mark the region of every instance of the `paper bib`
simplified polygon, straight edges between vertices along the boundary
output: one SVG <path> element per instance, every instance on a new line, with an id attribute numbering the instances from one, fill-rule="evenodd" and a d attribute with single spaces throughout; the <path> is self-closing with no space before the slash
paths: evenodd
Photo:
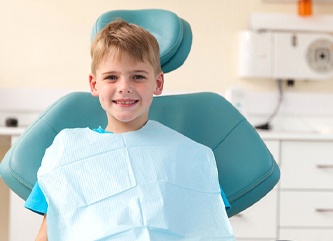
<path id="1" fill-rule="evenodd" d="M 148 121 L 144 127 L 137 131 L 118 134 L 99 134 L 87 128 L 65 129 L 58 134 L 53 143 L 47 150 L 38 173 L 38 182 L 46 197 L 49 206 L 47 214 L 47 220 L 49 240 L 63 241 L 90 241 L 94 240 L 149 241 L 179 240 L 186 241 L 233 241 L 234 237 L 221 196 L 216 165 L 213 153 L 209 148 L 197 143 L 167 127 L 155 121 Z"/>

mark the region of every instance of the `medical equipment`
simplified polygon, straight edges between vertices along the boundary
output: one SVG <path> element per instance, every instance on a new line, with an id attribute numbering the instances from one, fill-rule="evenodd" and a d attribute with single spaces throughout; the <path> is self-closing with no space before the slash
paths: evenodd
<path id="1" fill-rule="evenodd" d="M 307 80 L 324 80 L 333 78 L 333 34 L 333 16 L 327 15 L 315 15 L 306 17 L 302 17 L 295 15 L 285 14 L 253 13 L 250 18 L 250 30 L 240 32 L 239 66 L 239 73 L 240 77 L 278 79 Z"/>

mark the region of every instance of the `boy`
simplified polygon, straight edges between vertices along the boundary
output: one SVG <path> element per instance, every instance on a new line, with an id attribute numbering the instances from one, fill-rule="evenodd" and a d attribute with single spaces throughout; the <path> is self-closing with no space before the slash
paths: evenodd
<path id="1" fill-rule="evenodd" d="M 158 42 L 149 32 L 133 24 L 129 24 L 121 19 L 108 24 L 96 37 L 91 48 L 92 63 L 89 79 L 92 96 L 97 96 L 107 116 L 108 123 L 105 129 L 99 128 L 93 131 L 86 128 L 66 129 L 60 132 L 46 151 L 38 175 L 38 181 L 26 203 L 26 207 L 36 212 L 44 214 L 44 218 L 36 240 L 90 240 L 206 240 L 234 240 L 220 192 L 215 161 L 211 150 L 156 122 L 148 120 L 148 112 L 154 95 L 160 95 L 163 89 L 164 75 L 160 66 Z"/>

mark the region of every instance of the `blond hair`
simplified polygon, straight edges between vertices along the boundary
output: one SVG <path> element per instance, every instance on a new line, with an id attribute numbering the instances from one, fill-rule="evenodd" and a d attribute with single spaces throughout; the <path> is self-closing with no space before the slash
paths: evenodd
<path id="1" fill-rule="evenodd" d="M 91 46 L 91 56 L 92 60 L 91 65 L 91 70 L 93 74 L 96 74 L 96 70 L 103 59 L 111 53 L 116 58 L 120 59 L 123 53 L 129 54 L 130 57 L 137 61 L 148 62 L 153 66 L 156 74 L 161 72 L 159 46 L 157 41 L 151 33 L 144 29 L 134 24 L 131 24 L 121 19 L 116 20 L 111 22 L 97 34 Z"/>

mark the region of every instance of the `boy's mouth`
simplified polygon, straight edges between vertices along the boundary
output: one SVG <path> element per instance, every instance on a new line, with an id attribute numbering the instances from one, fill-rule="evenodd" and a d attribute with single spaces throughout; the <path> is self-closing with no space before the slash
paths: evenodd
<path id="1" fill-rule="evenodd" d="M 116 104 L 120 105 L 124 105 L 129 106 L 127 105 L 132 105 L 138 102 L 138 100 L 114 100 L 113 102 Z"/>

